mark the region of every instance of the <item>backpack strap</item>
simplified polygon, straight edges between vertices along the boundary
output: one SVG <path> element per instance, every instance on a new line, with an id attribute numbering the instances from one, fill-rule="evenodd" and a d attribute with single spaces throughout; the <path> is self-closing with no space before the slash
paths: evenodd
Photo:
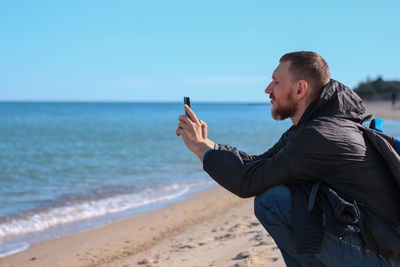
<path id="1" fill-rule="evenodd" d="M 372 144 L 383 157 L 384 160 L 387 164 L 392 173 L 396 180 L 400 190 L 400 156 L 399 152 L 400 146 L 400 140 L 388 135 L 379 132 L 360 125 L 360 129 L 364 135 Z"/>
<path id="2" fill-rule="evenodd" d="M 383 133 L 383 126 L 384 120 L 375 118 L 371 120 L 369 128 L 376 130 L 382 133 Z"/>
<path id="3" fill-rule="evenodd" d="M 369 128 L 377 131 L 383 134 L 383 126 L 384 120 L 375 118 L 371 120 Z M 396 151 L 399 156 L 400 154 L 400 139 L 391 137 L 384 135 L 385 139 L 390 142 Z M 392 140 L 389 140 L 390 139 Z"/>

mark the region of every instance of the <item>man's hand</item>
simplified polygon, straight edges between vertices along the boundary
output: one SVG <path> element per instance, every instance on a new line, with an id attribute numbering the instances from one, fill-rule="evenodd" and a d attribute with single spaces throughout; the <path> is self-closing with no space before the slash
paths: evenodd
<path id="1" fill-rule="evenodd" d="M 185 110 L 189 116 L 185 115 L 179 116 L 178 120 L 180 121 L 176 130 L 176 135 L 182 137 L 187 148 L 199 157 L 201 162 L 205 153 L 208 149 L 213 149 L 215 145 L 212 141 L 207 138 L 207 124 L 202 121 L 197 119 L 197 117 L 193 111 L 191 110 L 189 106 L 185 104 L 184 106 Z"/>

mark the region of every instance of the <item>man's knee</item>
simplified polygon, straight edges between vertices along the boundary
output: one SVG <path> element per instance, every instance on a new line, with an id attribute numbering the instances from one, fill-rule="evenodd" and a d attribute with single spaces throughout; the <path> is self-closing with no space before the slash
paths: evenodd
<path id="1" fill-rule="evenodd" d="M 259 215 L 264 213 L 268 211 L 282 211 L 291 212 L 291 195 L 290 190 L 287 186 L 279 185 L 271 188 L 256 197 L 254 201 L 254 212 L 257 218 L 259 218 Z"/>

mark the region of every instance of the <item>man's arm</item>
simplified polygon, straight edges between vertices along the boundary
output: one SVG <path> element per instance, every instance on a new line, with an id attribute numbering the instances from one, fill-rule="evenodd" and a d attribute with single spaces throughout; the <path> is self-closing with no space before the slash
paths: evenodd
<path id="1" fill-rule="evenodd" d="M 222 186 L 242 198 L 256 196 L 274 186 L 285 184 L 295 179 L 305 180 L 316 179 L 320 179 L 322 174 L 331 170 L 327 167 L 331 161 L 331 144 L 316 131 L 311 128 L 303 128 L 303 130 L 286 132 L 282 137 L 279 143 L 283 144 L 276 153 L 271 156 L 260 157 L 252 161 L 246 162 L 241 159 L 237 152 L 224 150 L 212 151 L 208 154 L 203 163 L 203 169 L 217 182 Z"/>
<path id="2" fill-rule="evenodd" d="M 255 196 L 276 185 L 284 184 L 290 181 L 293 172 L 296 168 L 298 164 L 303 165 L 304 153 L 308 148 L 305 141 L 302 137 L 296 134 L 296 138 L 288 138 L 294 132 L 290 130 L 284 134 L 279 142 L 269 151 L 259 156 L 249 156 L 234 148 L 213 150 L 215 144 L 207 138 L 206 127 L 205 123 L 201 122 L 190 108 L 185 105 L 185 109 L 190 116 L 182 115 L 179 118 L 179 122 L 176 134 L 182 137 L 188 149 L 197 155 L 201 161 L 204 159 L 203 166 L 204 170 L 217 182 L 225 188 L 240 197 L 248 197 Z M 301 168 L 305 178 L 309 177 L 314 177 L 312 173 L 314 169 L 306 168 L 308 169 Z M 309 140 L 310 136 L 306 137 L 307 133 L 303 135 Z M 208 150 L 209 152 L 205 158 L 204 155 Z M 287 144 L 288 140 L 292 145 Z"/>
<path id="3" fill-rule="evenodd" d="M 180 115 L 179 120 L 178 127 L 176 131 L 177 136 L 182 136 L 185 144 L 189 150 L 196 154 L 202 162 L 204 158 L 203 167 L 214 180 L 233 193 L 241 197 L 248 197 L 256 195 L 262 192 L 267 188 L 277 184 L 282 183 L 282 179 L 275 179 L 278 177 L 289 176 L 284 174 L 289 168 L 284 164 L 285 160 L 280 160 L 281 156 L 276 155 L 281 145 L 281 141 L 268 152 L 258 156 L 250 156 L 232 147 L 221 145 L 219 150 L 214 150 L 215 143 L 207 138 L 207 125 L 198 119 L 194 112 L 185 104 L 185 109 L 189 116 L 185 115 Z M 265 172 L 270 172 L 272 179 L 265 179 Z M 206 157 L 204 159 L 205 152 L 208 152 Z M 270 158 L 266 157 L 274 155 Z"/>
<path id="4" fill-rule="evenodd" d="M 290 176 L 289 172 L 290 168 L 290 157 L 286 152 L 282 150 L 272 157 L 254 160 L 244 163 L 237 154 L 232 151 L 224 150 L 214 150 L 209 152 L 203 163 L 203 169 L 217 182 L 226 189 L 240 197 L 245 198 L 255 196 L 276 185 L 284 184 L 290 181 Z"/>

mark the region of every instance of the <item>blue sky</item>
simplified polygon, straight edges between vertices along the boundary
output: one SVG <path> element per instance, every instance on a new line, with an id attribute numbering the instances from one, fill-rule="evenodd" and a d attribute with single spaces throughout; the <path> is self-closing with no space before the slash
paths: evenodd
<path id="1" fill-rule="evenodd" d="M 400 18 L 398 14 L 400 1 L 184 1 L 13 1 L 1 0 L 0 5 L 0 101 L 157 101 L 180 102 L 185 94 L 195 101 L 231 102 L 263 102 L 267 99 L 264 90 L 281 55 L 290 51 L 311 50 L 320 53 L 330 65 L 332 77 L 351 87 L 355 86 L 361 81 L 381 75 L 385 79 L 400 79 Z"/>

